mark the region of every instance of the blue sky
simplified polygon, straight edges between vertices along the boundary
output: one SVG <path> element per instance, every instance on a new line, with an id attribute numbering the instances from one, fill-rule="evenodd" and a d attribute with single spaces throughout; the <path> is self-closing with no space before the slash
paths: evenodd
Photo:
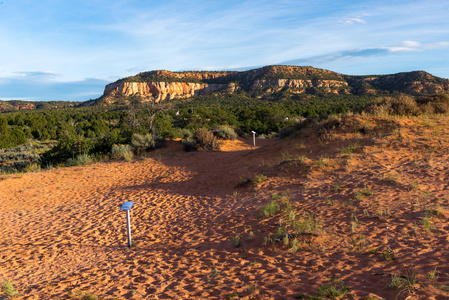
<path id="1" fill-rule="evenodd" d="M 325 0 L 216 1 L 174 0 L 157 1 L 147 0 L 75 0 L 71 1 L 51 0 L 0 0 L 0 99 L 85 101 L 99 97 L 107 83 L 145 71 L 163 69 L 174 71 L 183 70 L 211 70 L 244 69 L 276 64 L 286 64 L 312 66 L 352 75 L 387 74 L 417 70 L 423 70 L 440 77 L 449 78 L 449 0 L 416 1 L 412 0 L 351 1 Z"/>

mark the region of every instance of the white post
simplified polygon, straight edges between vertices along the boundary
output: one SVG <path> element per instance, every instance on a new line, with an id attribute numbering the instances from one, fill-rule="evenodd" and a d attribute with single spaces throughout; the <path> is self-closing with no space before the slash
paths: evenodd
<path id="1" fill-rule="evenodd" d="M 130 248 L 132 247 L 131 234 L 130 216 L 130 210 L 126 210 L 127 226 L 128 243 L 128 247 Z"/>
<path id="2" fill-rule="evenodd" d="M 255 147 L 256 146 L 255 141 L 255 136 L 256 132 L 254 131 L 252 131 L 253 135 L 253 146 Z"/>
<path id="3" fill-rule="evenodd" d="M 130 211 L 134 203 L 135 202 L 129 201 L 125 202 L 124 202 L 120 209 L 121 210 L 125 210 L 126 212 L 127 233 L 128 239 L 128 247 L 130 248 L 132 247 L 131 232 Z"/>

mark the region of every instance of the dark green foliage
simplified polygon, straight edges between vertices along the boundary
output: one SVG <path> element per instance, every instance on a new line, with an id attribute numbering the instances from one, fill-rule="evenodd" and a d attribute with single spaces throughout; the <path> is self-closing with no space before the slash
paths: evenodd
<path id="1" fill-rule="evenodd" d="M 26 135 L 24 131 L 17 127 L 13 128 L 10 128 L 6 119 L 0 116 L 0 148 L 8 148 L 16 146 L 27 142 Z"/>
<path id="2" fill-rule="evenodd" d="M 195 140 L 192 138 L 188 137 L 188 138 L 182 140 L 183 148 L 186 152 L 190 152 L 198 150 L 197 149 Z"/>
<path id="3" fill-rule="evenodd" d="M 79 136 L 67 136 L 60 139 L 57 145 L 53 148 L 42 155 L 42 162 L 44 166 L 50 164 L 56 164 L 65 163 L 69 159 L 75 159 L 77 156 L 91 153 L 95 145 L 93 141 L 87 138 Z"/>

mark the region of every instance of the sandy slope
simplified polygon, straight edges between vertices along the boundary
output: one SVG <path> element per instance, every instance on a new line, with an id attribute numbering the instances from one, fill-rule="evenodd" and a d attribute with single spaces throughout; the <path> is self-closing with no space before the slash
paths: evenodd
<path id="1" fill-rule="evenodd" d="M 357 116 L 323 127 L 304 130 L 295 138 L 285 139 L 257 140 L 257 148 L 251 147 L 252 139 L 226 143 L 222 152 L 183 152 L 180 142 L 170 141 L 164 149 L 153 152 L 149 158 L 135 159 L 131 162 L 118 161 L 18 175 L 3 176 L 0 182 L 0 282 L 9 279 L 21 294 L 18 299 L 176 299 L 289 299 L 312 296 L 336 279 L 350 289 L 343 297 L 347 299 L 394 299 L 399 292 L 399 299 L 449 299 L 449 162 L 449 118 L 380 119 Z M 300 235 L 298 251 L 294 252 L 291 244 L 268 242 L 278 236 L 280 226 L 292 233 L 292 218 L 299 223 L 305 220 L 305 213 L 312 215 L 318 227 L 310 239 Z M 126 248 L 125 213 L 118 209 L 124 201 L 136 201 L 131 213 L 134 248 Z M 409 290 L 388 287 L 393 275 L 409 278 L 411 270 L 416 272 L 417 283 Z M 271 201 L 276 201 L 285 209 L 270 217 L 262 216 L 259 209 Z M 253 178 L 259 174 L 267 175 L 267 181 L 236 188 L 241 178 Z M 241 247 L 234 247 L 230 240 L 238 235 Z M 430 231 L 422 224 L 425 216 L 433 227 Z M 438 278 L 432 280 L 430 274 L 435 268 Z M 351 155 L 346 150 L 351 146 L 356 150 Z M 394 260 L 386 260 L 389 250 Z M 364 126 L 366 134 L 358 132 Z"/>

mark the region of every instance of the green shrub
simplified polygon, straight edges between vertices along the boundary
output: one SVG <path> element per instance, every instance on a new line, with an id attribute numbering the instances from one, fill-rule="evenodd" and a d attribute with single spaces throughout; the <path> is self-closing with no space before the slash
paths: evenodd
<path id="1" fill-rule="evenodd" d="M 71 158 L 67 160 L 66 165 L 69 166 L 75 166 L 86 165 L 92 163 L 93 161 L 92 157 L 88 154 L 82 154 L 80 155 L 79 155 L 75 158 Z"/>
<path id="2" fill-rule="evenodd" d="M 132 150 L 130 145 L 126 144 L 115 144 L 112 146 L 111 153 L 112 154 L 119 154 L 130 151 Z"/>
<path id="3" fill-rule="evenodd" d="M 128 162 L 132 160 L 133 156 L 134 155 L 132 151 L 128 151 L 128 152 L 123 153 L 123 159 L 124 157 L 125 161 L 129 161 Z"/>
<path id="4" fill-rule="evenodd" d="M 196 144 L 197 149 L 201 149 L 209 151 L 218 151 L 220 150 L 220 146 L 217 139 L 213 134 L 212 132 L 204 128 L 199 128 L 201 129 L 196 130 L 193 136 L 193 138 Z"/>
<path id="5" fill-rule="evenodd" d="M 111 157 L 115 159 L 123 158 L 127 161 L 128 161 L 132 160 L 133 156 L 133 153 L 130 145 L 118 145 L 114 144 L 112 147 L 111 152 Z"/>
<path id="6" fill-rule="evenodd" d="M 2 283 L 3 292 L 9 297 L 14 297 L 19 295 L 19 294 L 15 289 L 12 284 L 9 280 L 6 280 L 6 281 Z"/>
<path id="7" fill-rule="evenodd" d="M 275 201 L 271 201 L 261 208 L 260 210 L 263 216 L 268 217 L 275 215 L 275 214 L 281 210 L 280 205 Z"/>
<path id="8" fill-rule="evenodd" d="M 237 138 L 237 134 L 234 130 L 234 129 L 228 126 L 219 126 L 216 131 L 219 138 L 231 140 L 235 140 Z"/>
<path id="9" fill-rule="evenodd" d="M 42 165 L 54 164 L 52 165 L 61 164 L 67 162 L 70 158 L 72 162 L 75 155 L 89 154 L 95 146 L 95 142 L 93 140 L 79 136 L 80 137 L 70 136 L 65 136 L 59 140 L 57 145 L 48 151 L 42 154 Z"/>
<path id="10" fill-rule="evenodd" d="M 317 290 L 316 294 L 316 298 L 314 297 L 311 299 L 335 299 L 336 297 L 340 297 L 345 294 L 349 292 L 349 288 L 347 288 L 343 282 L 337 279 L 333 279 L 335 280 L 331 280 L 330 284 L 320 286 Z"/>
<path id="11" fill-rule="evenodd" d="M 315 218 L 313 214 L 308 214 L 310 213 L 303 212 L 303 213 L 299 221 L 293 220 L 292 225 L 293 228 L 296 233 L 311 233 L 315 234 L 319 232 L 320 230 L 321 225 L 319 221 L 315 220 Z"/>
<path id="12" fill-rule="evenodd" d="M 183 139 L 184 138 L 185 139 L 192 136 L 192 132 L 188 129 L 187 128 L 183 128 L 181 131 Z"/>
<path id="13" fill-rule="evenodd" d="M 256 185 L 266 180 L 267 180 L 267 176 L 266 176 L 262 174 L 257 174 L 259 175 L 255 175 L 253 179 L 251 180 L 254 185 Z"/>
<path id="14" fill-rule="evenodd" d="M 25 172 L 37 172 L 41 171 L 41 166 L 39 164 L 35 163 L 32 163 L 28 165 L 25 168 Z"/>
<path id="15" fill-rule="evenodd" d="M 295 128 L 293 127 L 286 127 L 282 129 L 277 133 L 277 136 L 281 138 L 285 138 L 290 136 L 295 132 Z"/>
<path id="16" fill-rule="evenodd" d="M 241 245 L 241 241 L 239 236 L 237 235 L 235 236 L 233 236 L 230 241 L 233 246 L 235 247 L 239 247 Z"/>
<path id="17" fill-rule="evenodd" d="M 148 133 L 146 134 L 134 133 L 131 138 L 131 144 L 132 146 L 135 150 L 137 154 L 141 153 L 143 151 L 147 151 L 155 148 L 156 146 L 156 142 L 155 138 L 152 134 Z"/>
<path id="18" fill-rule="evenodd" d="M 196 146 L 196 142 L 191 138 L 190 137 L 183 140 L 182 139 L 183 148 L 186 152 L 190 152 L 195 151 L 197 150 Z"/>

